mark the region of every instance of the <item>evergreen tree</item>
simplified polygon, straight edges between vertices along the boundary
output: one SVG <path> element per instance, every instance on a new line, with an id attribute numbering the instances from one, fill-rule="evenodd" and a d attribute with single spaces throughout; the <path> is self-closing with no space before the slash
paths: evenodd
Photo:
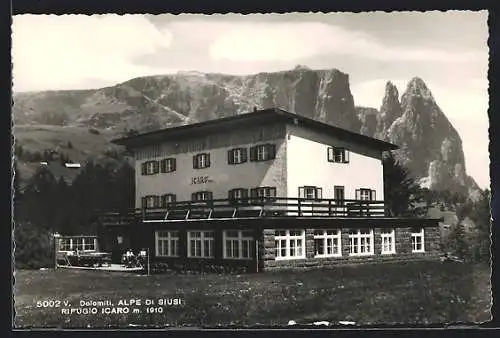
<path id="1" fill-rule="evenodd" d="M 473 220 L 476 226 L 475 233 L 475 239 L 473 247 L 473 253 L 475 258 L 484 261 L 490 261 L 491 231 L 491 209 L 490 205 L 491 195 L 491 191 L 487 189 L 482 191 L 480 197 L 477 202 L 474 203 L 474 207 L 469 217 Z"/>
<path id="2" fill-rule="evenodd" d="M 459 221 L 453 229 L 448 238 L 448 242 L 449 247 L 453 252 L 457 256 L 460 258 L 465 259 L 469 257 L 469 246 L 467 242 L 464 227 L 462 221 Z"/>
<path id="3" fill-rule="evenodd" d="M 56 180 L 50 171 L 45 167 L 39 167 L 37 171 L 29 181 L 23 196 L 23 202 L 21 210 L 21 217 L 31 221 L 36 225 L 48 229 L 52 228 L 54 217 L 57 211 L 54 200 L 56 189 Z"/>
<path id="4" fill-rule="evenodd" d="M 404 166 L 395 159 L 390 151 L 383 159 L 384 187 L 384 194 L 386 203 L 387 211 L 390 216 L 420 216 L 426 213 L 428 207 L 424 201 L 424 195 L 421 189 L 409 172 Z"/>

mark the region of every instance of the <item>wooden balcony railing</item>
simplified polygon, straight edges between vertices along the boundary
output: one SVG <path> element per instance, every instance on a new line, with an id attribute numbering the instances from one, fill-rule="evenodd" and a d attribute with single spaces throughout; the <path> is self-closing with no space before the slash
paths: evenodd
<path id="1" fill-rule="evenodd" d="M 222 199 L 196 202 L 190 201 L 171 202 L 164 208 L 151 208 L 101 212 L 97 216 L 101 223 L 126 224 L 135 220 L 146 221 L 171 220 L 236 218 L 247 217 L 366 217 L 385 217 L 385 205 L 383 201 L 337 200 L 331 199 L 277 198 L 247 198 L 236 200 Z"/>

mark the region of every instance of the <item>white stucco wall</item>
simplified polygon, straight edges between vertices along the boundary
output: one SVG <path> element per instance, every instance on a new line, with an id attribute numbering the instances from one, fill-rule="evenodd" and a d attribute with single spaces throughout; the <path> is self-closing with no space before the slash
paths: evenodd
<path id="1" fill-rule="evenodd" d="M 259 130 L 253 130 L 228 132 L 226 137 L 220 138 L 215 142 L 202 150 L 178 153 L 171 153 L 167 150 L 172 147 L 164 147 L 157 156 L 136 156 L 135 164 L 136 176 L 136 207 L 141 207 L 141 197 L 149 195 L 175 194 L 178 201 L 191 200 L 191 194 L 200 191 L 212 191 L 214 199 L 227 199 L 229 190 L 236 188 L 245 188 L 249 189 L 264 186 L 271 186 L 276 187 L 278 197 L 286 194 L 286 170 L 285 166 L 286 146 L 284 139 L 284 124 L 281 129 L 275 128 L 264 135 L 260 133 L 261 137 L 247 136 L 251 135 L 259 135 Z M 160 160 L 168 157 L 176 157 L 176 171 L 169 173 L 160 173 L 153 175 L 141 175 L 141 164 L 151 160 Z M 254 145 L 271 143 L 276 145 L 276 156 L 275 160 L 260 162 L 251 162 L 249 148 Z M 248 147 L 248 161 L 242 164 L 232 165 L 228 164 L 228 158 L 227 151 L 237 147 Z M 199 153 L 210 153 L 211 167 L 203 169 L 193 169 L 193 155 Z M 208 176 L 210 182 L 199 184 L 191 184 L 192 178 L 198 176 Z M 247 141 L 253 138 L 251 142 Z"/>
<path id="2" fill-rule="evenodd" d="M 304 185 L 322 187 L 323 198 L 334 198 L 334 185 L 344 186 L 346 199 L 355 199 L 355 189 L 366 188 L 376 190 L 376 200 L 383 200 L 383 170 L 381 158 L 381 152 L 358 144 L 347 143 L 332 136 L 317 133 L 313 131 L 292 125 L 287 125 L 287 183 L 288 197 L 298 197 L 299 187 Z M 333 163 L 327 161 L 327 150 L 329 146 L 346 148 L 349 152 L 349 163 Z"/>

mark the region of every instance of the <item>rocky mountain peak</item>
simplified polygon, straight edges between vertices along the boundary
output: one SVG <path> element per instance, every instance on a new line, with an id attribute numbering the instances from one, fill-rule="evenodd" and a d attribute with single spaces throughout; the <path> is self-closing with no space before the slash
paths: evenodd
<path id="1" fill-rule="evenodd" d="M 386 138 L 385 133 L 395 120 L 401 116 L 402 111 L 399 99 L 399 93 L 397 88 L 391 81 L 387 81 L 385 88 L 385 92 L 380 109 L 380 114 L 378 115 L 376 131 L 374 135 L 375 137 L 383 139 Z"/>
<path id="2" fill-rule="evenodd" d="M 435 101 L 433 96 L 431 92 L 425 83 L 421 78 L 417 77 L 413 77 L 408 84 L 406 89 L 405 94 L 424 99 L 424 100 Z M 403 94 L 402 101 L 404 97 L 404 95 Z"/>

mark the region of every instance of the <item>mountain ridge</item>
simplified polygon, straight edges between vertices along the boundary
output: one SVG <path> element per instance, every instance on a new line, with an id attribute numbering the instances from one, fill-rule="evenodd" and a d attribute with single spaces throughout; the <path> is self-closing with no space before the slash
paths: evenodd
<path id="1" fill-rule="evenodd" d="M 137 77 L 112 86 L 94 89 L 14 93 L 13 115 L 15 124 L 36 124 L 53 125 L 68 128 L 93 128 L 119 134 L 132 129 L 141 132 L 230 116 L 253 111 L 254 107 L 261 109 L 277 107 L 352 131 L 398 144 L 402 149 L 397 154 L 418 179 L 435 189 L 468 190 L 478 188 L 472 178 L 466 175 L 463 151 L 460 137 L 437 104 L 429 89 L 421 78 L 415 77 L 410 80 L 404 93 L 400 96 L 397 88 L 389 80 L 379 109 L 368 107 L 356 107 L 349 83 L 349 75 L 335 68 L 315 70 L 299 66 L 294 69 L 240 76 L 216 73 L 180 72 L 173 74 Z M 21 145 L 27 139 L 19 139 Z"/>

